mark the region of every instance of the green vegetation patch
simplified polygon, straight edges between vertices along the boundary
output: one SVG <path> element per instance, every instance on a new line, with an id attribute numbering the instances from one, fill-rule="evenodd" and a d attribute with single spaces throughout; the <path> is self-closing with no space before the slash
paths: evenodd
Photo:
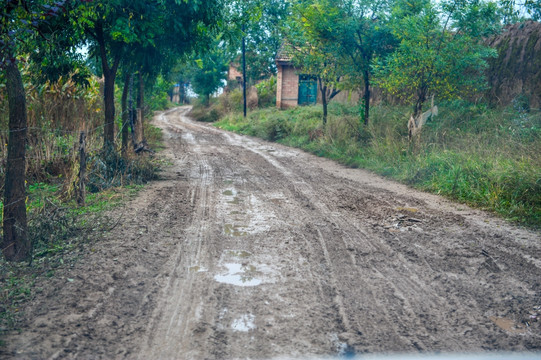
<path id="1" fill-rule="evenodd" d="M 534 227 L 541 227 L 541 113 L 510 107 L 502 109 L 491 109 L 484 105 L 474 104 L 463 101 L 454 101 L 440 105 L 440 116 L 433 119 L 425 126 L 418 141 L 408 141 L 407 124 L 410 108 L 401 106 L 388 106 L 382 105 L 374 107 L 369 126 L 363 126 L 359 107 L 336 104 L 329 105 L 329 118 L 326 126 L 322 126 L 322 106 L 302 107 L 286 110 L 267 109 L 251 112 L 247 118 L 235 113 L 228 115 L 214 125 L 223 129 L 278 142 L 303 149 L 317 155 L 333 159 L 348 166 L 365 168 L 423 190 L 433 192 L 470 205 L 495 212 L 512 221 Z"/>

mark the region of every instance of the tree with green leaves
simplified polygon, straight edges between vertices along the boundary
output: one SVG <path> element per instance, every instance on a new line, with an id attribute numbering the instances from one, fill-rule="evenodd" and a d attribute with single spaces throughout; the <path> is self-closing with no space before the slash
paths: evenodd
<path id="1" fill-rule="evenodd" d="M 225 5 L 224 39 L 227 46 L 228 57 L 231 62 L 240 65 L 240 58 L 241 44 L 244 36 L 246 47 L 246 75 L 248 84 L 254 84 L 259 80 L 267 78 L 276 73 L 275 58 L 284 38 L 284 24 L 290 12 L 290 2 L 281 0 L 245 0 L 241 1 L 230 1 Z"/>
<path id="2" fill-rule="evenodd" d="M 418 121 L 426 101 L 433 96 L 442 99 L 461 97 L 477 92 L 485 86 L 484 71 L 487 66 L 486 58 L 495 55 L 495 51 L 482 43 L 481 36 L 486 34 L 483 27 L 477 25 L 485 18 L 476 15 L 485 11 L 490 13 L 489 5 L 479 0 L 443 1 L 438 6 L 424 0 L 415 1 L 399 1 L 393 10 L 392 27 L 394 35 L 401 41 L 395 52 L 384 58 L 380 58 L 374 67 L 378 78 L 378 85 L 393 95 L 413 105 L 413 120 Z M 410 125 L 410 139 L 413 134 Z"/>
<path id="3" fill-rule="evenodd" d="M 285 45 L 287 52 L 291 54 L 293 63 L 304 73 L 314 76 L 317 80 L 323 108 L 322 125 L 327 123 L 328 109 L 328 104 L 341 90 L 339 86 L 344 77 L 344 68 L 336 50 L 336 45 L 326 36 L 321 33 L 325 30 L 319 27 L 325 27 L 327 17 L 332 17 L 337 13 L 328 1 L 320 1 L 308 2 L 304 1 L 294 4 L 288 24 L 287 41 Z"/>
<path id="4" fill-rule="evenodd" d="M 26 94 L 19 66 L 19 56 L 28 51 L 39 34 L 39 27 L 45 22 L 55 17 L 64 10 L 64 2 L 55 2 L 23 0 L 8 0 L 3 2 L 0 8 L 0 66 L 5 78 L 9 107 L 9 126 L 8 149 L 4 190 L 2 252 L 7 261 L 24 261 L 31 257 L 32 248 L 27 232 L 26 201 L 26 176 L 25 172 L 26 158 L 27 118 Z"/>
<path id="5" fill-rule="evenodd" d="M 541 21 L 541 3 L 537 0 L 499 0 L 499 9 L 503 18 L 504 23 L 507 24 L 518 22 L 527 18 L 537 21 Z"/>
<path id="6" fill-rule="evenodd" d="M 186 73 L 190 81 L 190 83 L 195 93 L 201 97 L 206 105 L 208 105 L 210 101 L 210 95 L 216 92 L 219 88 L 223 86 L 226 78 L 227 64 L 227 58 L 224 50 L 220 45 L 219 41 L 215 39 L 215 43 L 211 50 L 198 54 L 193 55 L 191 60 L 190 58 L 186 67 Z"/>
<path id="7" fill-rule="evenodd" d="M 372 72 L 371 66 L 374 57 L 387 53 L 392 49 L 394 40 L 388 29 L 387 22 L 389 0 L 340 0 L 336 1 L 326 0 L 303 0 L 298 3 L 297 7 L 302 14 L 305 31 L 313 41 L 318 42 L 318 48 L 326 52 L 341 69 L 340 72 L 345 76 L 342 80 L 343 86 L 363 91 L 364 112 L 363 113 L 364 123 L 368 124 L 369 120 Z"/>
<path id="8" fill-rule="evenodd" d="M 175 0 L 152 1 L 146 0 L 110 0 L 108 1 L 93 1 L 81 6 L 74 25 L 78 25 L 84 38 L 90 43 L 93 54 L 99 58 L 104 79 L 104 149 L 114 149 L 114 87 L 117 73 L 122 62 L 136 63 L 141 70 L 149 64 L 154 68 L 162 67 L 169 51 L 177 54 L 191 50 L 218 21 L 221 2 L 217 0 L 187 0 L 183 1 Z"/>

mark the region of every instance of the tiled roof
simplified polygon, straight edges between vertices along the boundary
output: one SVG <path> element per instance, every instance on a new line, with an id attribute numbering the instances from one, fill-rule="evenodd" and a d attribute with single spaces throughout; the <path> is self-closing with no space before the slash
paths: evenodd
<path id="1" fill-rule="evenodd" d="M 291 52 L 292 52 L 290 44 L 287 42 L 283 42 L 278 52 L 276 57 L 276 61 L 283 62 L 288 62 L 292 60 L 292 57 Z"/>

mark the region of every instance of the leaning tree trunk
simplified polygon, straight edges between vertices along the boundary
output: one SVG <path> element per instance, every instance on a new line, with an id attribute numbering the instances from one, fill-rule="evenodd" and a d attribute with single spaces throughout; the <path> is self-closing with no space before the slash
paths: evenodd
<path id="1" fill-rule="evenodd" d="M 27 233 L 25 170 L 25 146 L 27 131 L 27 118 L 25 94 L 22 78 L 16 63 L 9 63 L 6 68 L 6 84 L 9 107 L 9 131 L 8 150 L 5 181 L 3 219 L 3 232 L 2 251 L 6 260 L 11 261 L 23 261 L 31 257 L 31 243 Z"/>

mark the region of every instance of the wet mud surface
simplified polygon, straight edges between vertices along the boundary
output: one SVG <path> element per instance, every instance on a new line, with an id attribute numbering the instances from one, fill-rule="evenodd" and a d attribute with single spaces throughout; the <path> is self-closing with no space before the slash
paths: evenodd
<path id="1" fill-rule="evenodd" d="M 155 123 L 165 131 L 166 155 L 172 164 L 163 175 L 163 179 L 148 186 L 137 198 L 126 205 L 124 221 L 103 239 L 92 244 L 92 251 L 55 279 L 47 279 L 42 290 L 24 310 L 28 320 L 21 333 L 8 336 L 1 354 L 7 358 L 231 359 L 320 356 L 335 356 L 373 352 L 428 352 L 541 351 L 541 260 L 541 233 L 517 228 L 481 212 L 403 186 L 361 170 L 350 169 L 294 149 L 222 131 L 188 120 L 185 107 L 156 116 Z"/>

